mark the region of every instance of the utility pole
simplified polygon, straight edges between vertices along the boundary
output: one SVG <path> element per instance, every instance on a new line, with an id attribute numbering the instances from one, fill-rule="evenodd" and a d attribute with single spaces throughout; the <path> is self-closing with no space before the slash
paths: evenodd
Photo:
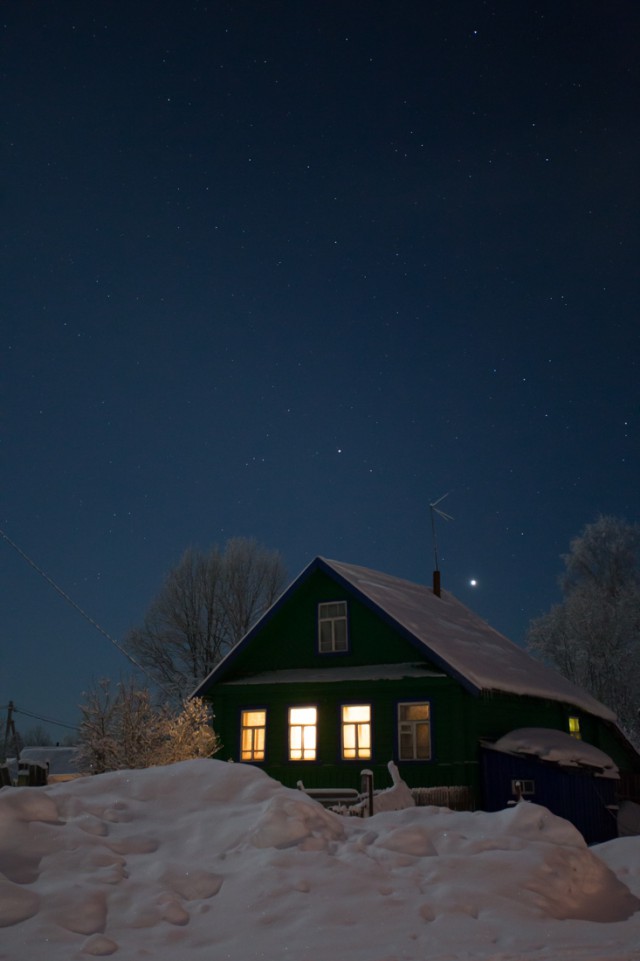
<path id="1" fill-rule="evenodd" d="M 7 750 L 10 733 L 13 737 L 13 741 L 17 761 L 19 761 L 20 754 L 18 741 L 13 714 L 15 710 L 13 702 L 9 700 L 8 709 L 5 731 L 3 753 L 5 760 L 7 755 Z"/>

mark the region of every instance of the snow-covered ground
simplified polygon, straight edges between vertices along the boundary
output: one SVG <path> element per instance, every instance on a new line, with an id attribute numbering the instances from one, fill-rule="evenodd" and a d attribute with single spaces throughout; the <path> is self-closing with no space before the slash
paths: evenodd
<path id="1" fill-rule="evenodd" d="M 427 961 L 637 961 L 640 957 L 640 838 L 623 838 L 589 850 L 575 829 L 543 808 L 524 802 L 498 813 L 457 813 L 435 807 L 383 812 L 368 819 L 342 817 L 324 809 L 299 791 L 287 789 L 250 766 L 203 760 L 146 770 L 118 772 L 41 788 L 3 788 L 0 795 L 0 961 L 68 961 L 107 956 L 158 961 Z"/>

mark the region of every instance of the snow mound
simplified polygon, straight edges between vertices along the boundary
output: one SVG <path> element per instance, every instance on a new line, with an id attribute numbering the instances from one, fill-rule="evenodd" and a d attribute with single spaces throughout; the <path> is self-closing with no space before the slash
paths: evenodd
<path id="1" fill-rule="evenodd" d="M 571 825 L 538 806 L 524 802 L 500 813 L 457 813 L 435 806 L 385 812 L 368 819 L 346 818 L 325 810 L 302 792 L 285 788 L 250 766 L 201 759 L 146 771 L 123 771 L 40 788 L 0 789 L 0 961 L 60 961 L 112 955 L 128 959 L 209 961 L 213 957 L 247 961 L 278 961 L 286 955 L 300 961 L 317 961 L 325 957 L 355 961 L 421 961 L 429 959 L 561 959 L 578 931 L 586 948 L 578 957 L 630 961 L 640 955 L 639 901 Z M 624 861 L 630 881 L 633 860 Z M 552 942 L 552 953 L 539 953 Z"/>
<path id="2" fill-rule="evenodd" d="M 416 806 L 411 790 L 400 776 L 397 765 L 391 760 L 387 765 L 392 782 L 392 787 L 374 792 L 373 809 L 375 814 L 387 811 L 396 811 Z M 351 807 L 351 814 L 367 815 L 369 811 L 369 799 L 365 796 L 363 800 Z M 333 810 L 340 810 L 339 805 Z M 366 770 L 366 774 L 372 773 Z"/>

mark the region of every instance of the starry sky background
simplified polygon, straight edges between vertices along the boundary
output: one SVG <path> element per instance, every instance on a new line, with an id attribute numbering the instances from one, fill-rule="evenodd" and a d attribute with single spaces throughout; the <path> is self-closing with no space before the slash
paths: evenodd
<path id="1" fill-rule="evenodd" d="M 558 599 L 557 576 L 570 540 L 601 512 L 639 520 L 639 94 L 640 7 L 635 0 L 502 0 L 135 0 L 131 2 L 20 0 L 1 8 L 2 244 L 1 529 L 99 624 L 119 641 L 141 619 L 167 573 L 188 546 L 206 547 L 243 534 L 281 551 L 292 579 L 317 554 L 428 582 L 434 565 L 428 503 L 448 492 L 442 506 L 455 520 L 437 526 L 443 585 L 518 643 L 531 620 Z M 95 678 L 129 674 L 129 662 L 1 540 L 0 708 L 13 698 L 17 708 L 75 725 L 82 693 Z M 39 722 L 17 715 L 20 731 Z"/>

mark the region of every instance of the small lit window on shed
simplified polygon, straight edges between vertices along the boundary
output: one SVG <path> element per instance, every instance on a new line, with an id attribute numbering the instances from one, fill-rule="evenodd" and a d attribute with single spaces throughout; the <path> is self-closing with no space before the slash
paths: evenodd
<path id="1" fill-rule="evenodd" d="M 580 727 L 580 721 L 579 717 L 575 716 L 570 716 L 568 720 L 569 728 L 569 732 L 571 736 L 577 739 L 582 739 Z"/>
<path id="2" fill-rule="evenodd" d="M 347 604 L 345 600 L 336 602 L 323 602 L 318 605 L 318 648 L 320 653 L 330 653 L 347 651 L 348 647 L 347 614 Z"/>
<path id="3" fill-rule="evenodd" d="M 241 712 L 241 761 L 263 761 L 265 756 L 266 711 L 262 710 L 246 711 Z"/>

